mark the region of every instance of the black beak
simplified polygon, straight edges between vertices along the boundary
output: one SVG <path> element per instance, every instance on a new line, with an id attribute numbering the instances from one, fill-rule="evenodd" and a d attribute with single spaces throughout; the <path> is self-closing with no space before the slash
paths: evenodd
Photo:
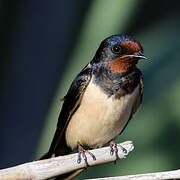
<path id="1" fill-rule="evenodd" d="M 134 58 L 147 59 L 147 56 L 146 58 L 142 52 L 138 52 L 130 55 L 125 55 L 122 57 L 130 57 Z"/>
<path id="2" fill-rule="evenodd" d="M 134 54 L 131 56 L 136 57 L 142 59 L 147 59 L 147 56 L 146 58 L 142 52 L 139 52 Z"/>

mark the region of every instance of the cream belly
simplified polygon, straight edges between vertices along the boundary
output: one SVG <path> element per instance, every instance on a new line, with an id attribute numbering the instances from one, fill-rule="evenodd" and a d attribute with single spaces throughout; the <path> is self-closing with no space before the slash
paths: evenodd
<path id="1" fill-rule="evenodd" d="M 115 99 L 112 95 L 109 99 L 107 96 L 100 88 L 93 83 L 92 82 L 92 78 L 82 98 L 81 105 L 73 115 L 67 127 L 66 132 L 66 139 L 67 145 L 73 149 L 77 147 L 77 143 L 78 141 L 81 145 L 85 145 L 92 148 L 97 148 L 102 146 L 107 143 L 118 135 L 122 130 L 126 124 L 130 116 L 132 109 L 132 107 L 136 99 L 137 95 L 139 95 L 139 84 L 136 88 L 132 93 L 124 96 L 119 99 Z"/>

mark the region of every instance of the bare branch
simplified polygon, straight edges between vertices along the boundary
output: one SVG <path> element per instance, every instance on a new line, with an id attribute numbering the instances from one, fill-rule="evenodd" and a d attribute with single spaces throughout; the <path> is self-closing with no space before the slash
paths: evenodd
<path id="1" fill-rule="evenodd" d="M 180 170 L 175 170 L 171 171 L 162 172 L 150 173 L 144 174 L 130 175 L 126 176 L 110 177 L 106 178 L 90 179 L 93 180 L 161 180 L 176 179 L 180 179 Z"/>
<path id="2" fill-rule="evenodd" d="M 77 160 L 78 155 L 77 153 L 65 156 L 61 156 L 54 158 L 27 163 L 10 168 L 0 170 L 0 179 L 3 180 L 26 180 L 24 179 L 33 180 L 41 180 L 46 179 L 63 174 L 69 172 L 80 169 L 85 168 L 85 164 L 83 161 L 79 164 L 78 165 Z M 93 150 L 89 151 L 94 154 L 96 158 L 96 161 L 93 160 L 91 156 L 87 153 L 88 163 L 91 167 L 96 165 L 110 162 L 115 161 L 116 157 L 110 155 L 110 148 L 108 147 L 98 149 Z M 121 148 L 119 148 L 118 155 L 120 159 L 125 158 L 125 157 L 128 153 L 134 149 L 134 147 L 131 141 L 126 141 L 126 142 L 119 144 L 122 146 L 127 150 L 127 154 L 124 154 L 124 152 L 122 152 Z"/>

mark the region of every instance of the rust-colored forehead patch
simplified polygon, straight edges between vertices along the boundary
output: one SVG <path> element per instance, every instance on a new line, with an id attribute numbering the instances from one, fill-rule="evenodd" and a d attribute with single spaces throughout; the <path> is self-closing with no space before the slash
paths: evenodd
<path id="1" fill-rule="evenodd" d="M 121 46 L 122 46 L 128 49 L 129 53 L 135 53 L 141 51 L 143 51 L 142 47 L 139 42 L 135 41 L 123 41 L 125 42 L 121 42 Z"/>

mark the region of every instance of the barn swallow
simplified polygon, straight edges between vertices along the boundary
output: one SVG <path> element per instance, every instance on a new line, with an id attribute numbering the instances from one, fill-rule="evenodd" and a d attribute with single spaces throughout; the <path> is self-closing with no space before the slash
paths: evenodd
<path id="1" fill-rule="evenodd" d="M 78 149 L 80 153 L 78 159 L 79 163 L 81 159 L 80 154 L 85 151 L 84 148 L 91 149 L 99 148 L 109 143 L 113 152 L 114 140 L 115 138 L 122 133 L 130 120 L 136 113 L 142 101 L 143 91 L 143 77 L 141 71 L 136 66 L 140 59 L 147 59 L 143 54 L 143 49 L 140 43 L 130 36 L 124 35 L 112 35 L 101 42 L 101 43 L 92 61 L 86 65 L 73 81 L 66 95 L 65 94 L 63 105 L 58 119 L 57 128 L 49 150 L 42 158 L 43 159 L 49 158 L 53 155 L 57 156 L 71 153 L 74 149 Z"/>

